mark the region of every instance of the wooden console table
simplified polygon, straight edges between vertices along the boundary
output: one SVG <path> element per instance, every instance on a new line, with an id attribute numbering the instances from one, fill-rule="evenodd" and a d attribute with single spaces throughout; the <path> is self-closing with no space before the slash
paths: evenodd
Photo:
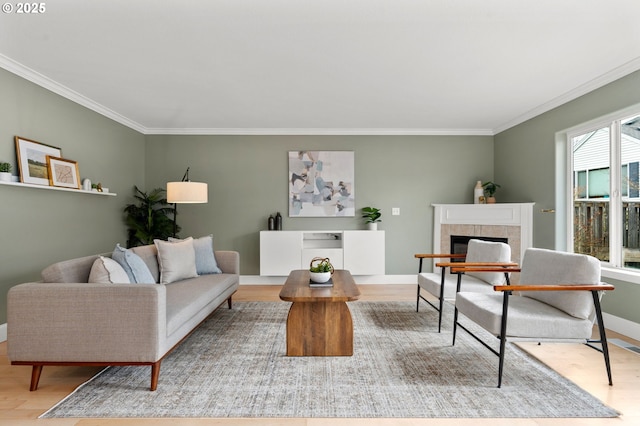
<path id="1" fill-rule="evenodd" d="M 332 276 L 333 286 L 314 288 L 309 285 L 310 279 L 309 270 L 294 270 L 289 275 L 280 293 L 280 299 L 292 302 L 287 319 L 287 356 L 353 356 L 353 324 L 351 314 L 346 302 L 358 300 L 360 292 L 348 270 L 336 270 Z"/>

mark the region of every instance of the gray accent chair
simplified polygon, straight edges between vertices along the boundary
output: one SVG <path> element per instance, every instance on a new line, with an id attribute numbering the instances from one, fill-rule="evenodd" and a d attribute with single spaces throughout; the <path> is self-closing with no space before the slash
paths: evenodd
<path id="1" fill-rule="evenodd" d="M 419 259 L 418 283 L 417 287 L 416 312 L 419 312 L 420 298 L 439 312 L 438 333 L 441 329 L 444 299 L 451 300 L 455 299 L 458 275 L 448 273 L 446 268 L 468 266 L 496 266 L 505 267 L 518 265 L 510 262 L 511 258 L 510 245 L 500 242 L 495 242 L 472 239 L 468 241 L 467 254 L 415 254 L 414 257 Z M 489 272 L 475 272 L 471 271 L 462 278 L 462 287 L 466 291 L 489 293 L 493 292 L 493 285 L 503 284 L 506 282 L 504 273 Z M 436 267 L 440 268 L 440 272 L 422 272 L 423 264 L 423 259 L 449 259 L 449 261 L 443 261 L 436 263 Z M 421 290 L 427 291 L 438 299 L 438 307 L 421 294 Z"/>
<path id="2" fill-rule="evenodd" d="M 604 291 L 614 290 L 614 286 L 600 282 L 600 260 L 590 256 L 543 249 L 530 248 L 525 251 L 521 268 L 506 268 L 499 272 L 520 272 L 519 284 L 495 285 L 493 294 L 463 291 L 458 287 L 455 304 L 453 339 L 454 346 L 457 326 L 463 329 L 499 357 L 498 386 L 501 388 L 506 345 L 506 341 L 525 341 L 578 342 L 583 343 L 603 353 L 609 382 L 612 386 L 612 380 L 606 334 L 601 312 L 600 299 Z M 459 314 L 488 331 L 499 339 L 498 352 L 459 321 Z M 496 272 L 497 268 L 483 267 L 461 267 L 451 269 L 458 274 L 473 272 Z M 596 318 L 599 329 L 599 340 L 592 340 L 593 325 Z M 594 347 L 594 343 L 600 343 L 602 348 Z"/>

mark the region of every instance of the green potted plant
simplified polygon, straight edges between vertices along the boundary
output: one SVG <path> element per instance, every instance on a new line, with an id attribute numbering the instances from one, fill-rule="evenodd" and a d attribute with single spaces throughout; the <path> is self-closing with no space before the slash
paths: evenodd
<path id="1" fill-rule="evenodd" d="M 148 193 L 142 191 L 135 186 L 135 192 L 134 196 L 139 203 L 137 204 L 128 204 L 124 210 L 126 214 L 126 223 L 128 227 L 128 234 L 127 247 L 132 247 L 142 245 L 153 244 L 155 239 L 160 239 L 165 240 L 169 237 L 173 236 L 173 222 L 170 216 L 174 213 L 174 209 L 168 205 L 163 188 L 157 188 Z"/>
<path id="2" fill-rule="evenodd" d="M 11 182 L 12 178 L 11 172 L 12 168 L 11 164 L 7 162 L 0 162 L 0 181 Z"/>
<path id="3" fill-rule="evenodd" d="M 363 207 L 362 210 L 362 216 L 365 220 L 365 224 L 366 223 L 369 230 L 377 230 L 377 223 L 383 221 L 380 219 L 381 215 L 380 209 L 372 207 Z"/>
<path id="4" fill-rule="evenodd" d="M 334 267 L 331 263 L 329 258 L 316 257 L 311 260 L 310 265 L 310 278 L 312 282 L 319 283 L 324 283 L 328 281 L 331 277 L 334 271 Z"/>
<path id="5" fill-rule="evenodd" d="M 495 199 L 494 195 L 498 188 L 500 188 L 500 185 L 490 181 L 488 181 L 482 184 L 485 196 L 485 201 L 487 204 L 491 204 L 496 203 L 496 199 Z"/>

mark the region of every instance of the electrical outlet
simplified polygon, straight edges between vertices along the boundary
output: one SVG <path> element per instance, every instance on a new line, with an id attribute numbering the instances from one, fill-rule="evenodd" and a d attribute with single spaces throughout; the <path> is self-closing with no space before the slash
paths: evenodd
<path id="1" fill-rule="evenodd" d="M 396 207 L 392 208 L 392 215 L 400 215 L 400 208 L 394 208 Z"/>

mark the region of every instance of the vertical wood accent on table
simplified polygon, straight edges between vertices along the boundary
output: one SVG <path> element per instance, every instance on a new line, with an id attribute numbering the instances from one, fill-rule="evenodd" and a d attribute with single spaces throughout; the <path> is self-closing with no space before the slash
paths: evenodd
<path id="1" fill-rule="evenodd" d="M 309 270 L 294 270 L 289 275 L 280 293 L 280 299 L 292 302 L 287 319 L 287 356 L 353 356 L 353 324 L 351 314 L 346 302 L 358 300 L 360 293 L 349 271 L 345 270 L 336 270 L 332 276 L 333 286 L 327 287 L 313 288 L 309 286 Z"/>

